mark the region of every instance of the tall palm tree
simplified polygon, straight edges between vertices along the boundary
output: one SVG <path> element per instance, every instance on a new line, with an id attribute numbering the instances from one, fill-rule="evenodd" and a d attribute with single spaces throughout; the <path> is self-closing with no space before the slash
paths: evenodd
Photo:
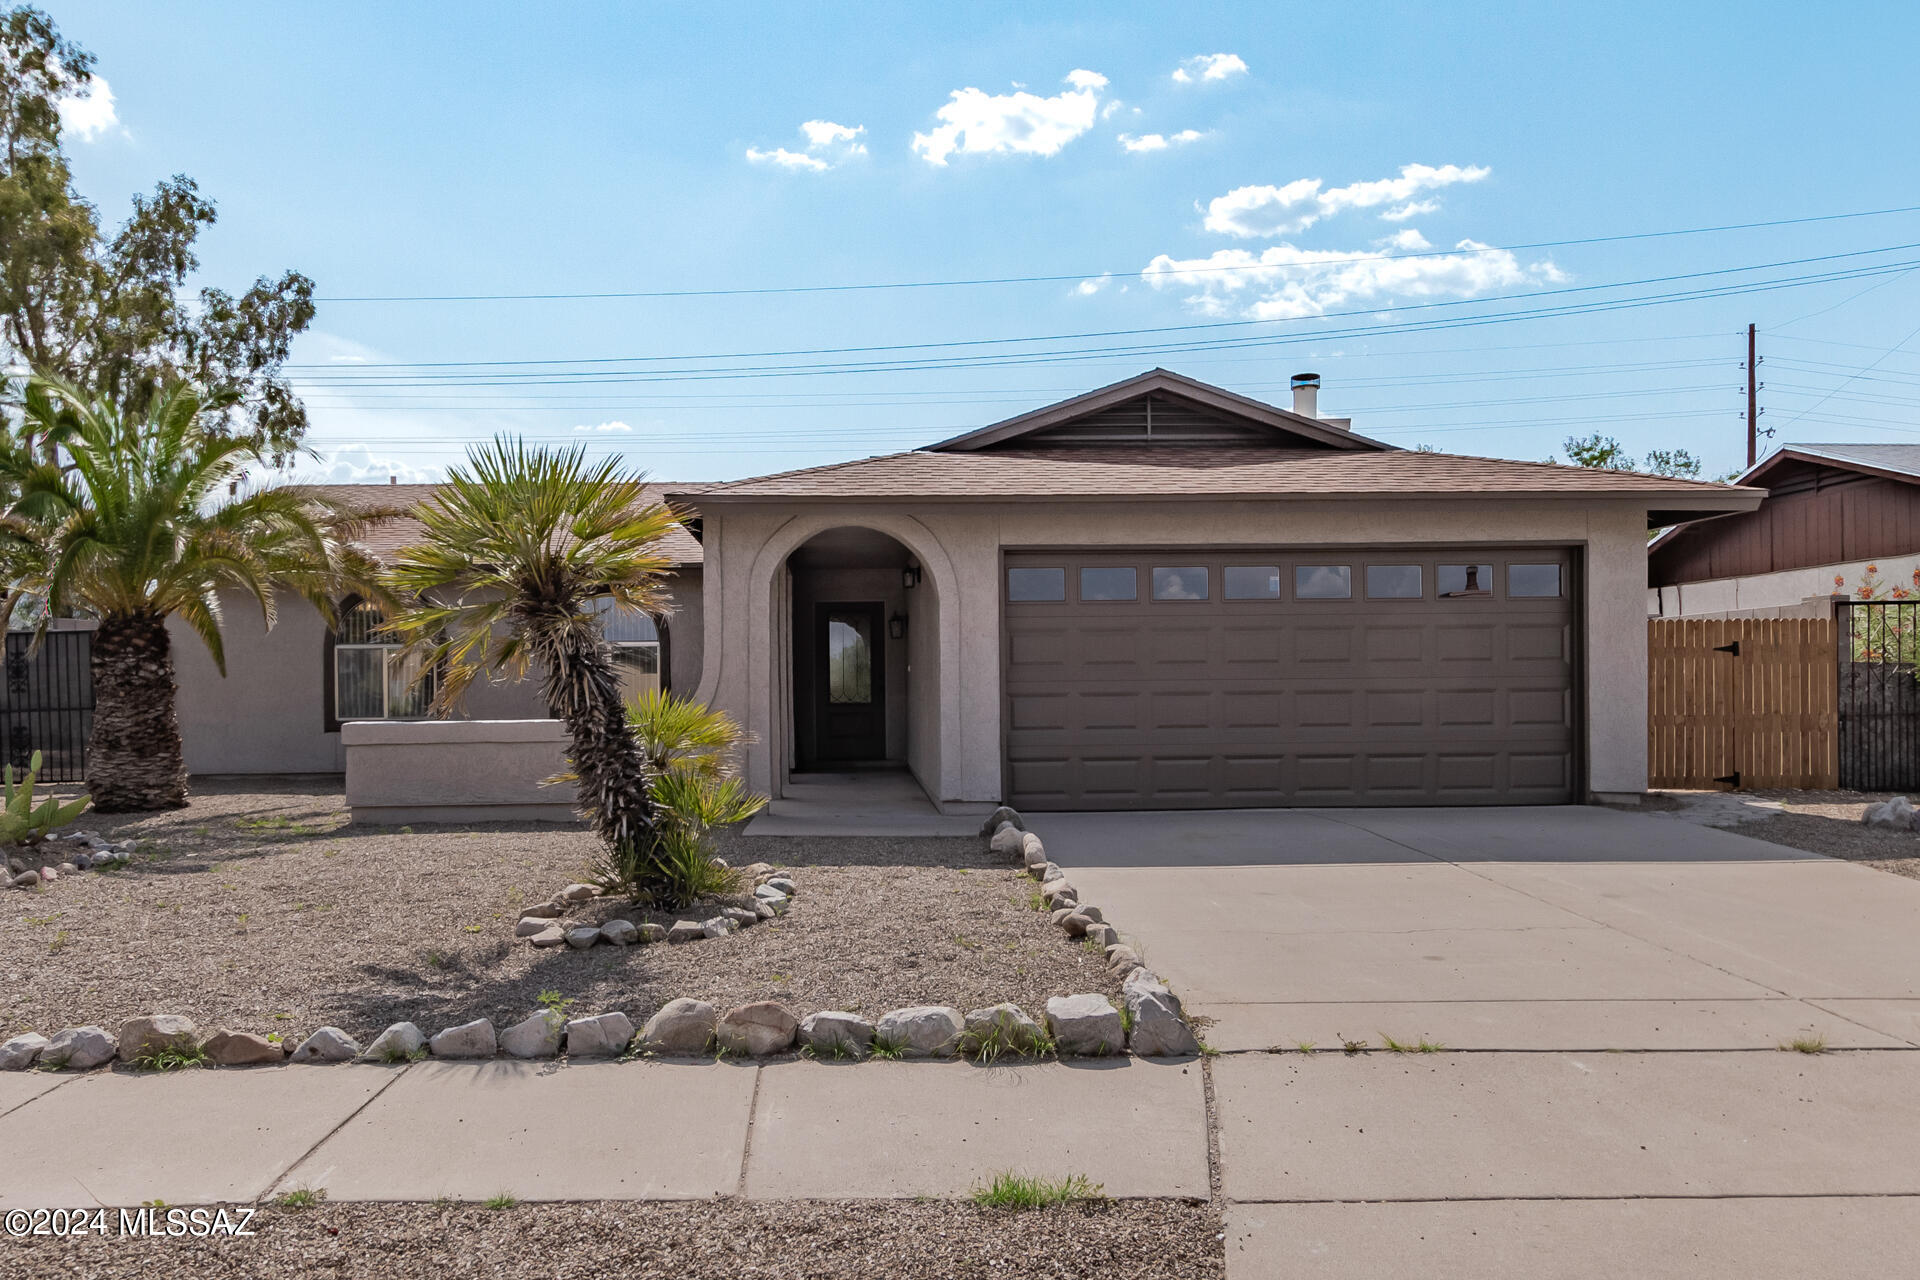
<path id="1" fill-rule="evenodd" d="M 465 466 L 455 466 L 433 501 L 418 510 L 424 536 L 393 559 L 385 580 L 392 595 L 402 601 L 388 624 L 427 657 L 426 669 L 438 670 L 437 710 L 451 711 L 476 675 L 502 668 L 520 677 L 537 665 L 547 703 L 568 730 L 582 813 L 605 843 L 612 871 L 635 896 L 668 892 L 656 862 L 657 833 L 647 765 L 626 715 L 618 673 L 593 602 L 607 596 L 619 607 L 654 612 L 665 604 L 660 578 L 672 565 L 661 544 L 675 520 L 666 507 L 645 501 L 640 475 L 624 472 L 616 460 L 589 463 L 581 449 L 550 451 L 499 438 L 472 451 Z"/>
<path id="2" fill-rule="evenodd" d="M 137 417 L 55 378 L 35 378 L 28 388 L 19 439 L 8 442 L 0 464 L 17 487 L 13 513 L 40 533 L 43 558 L 28 582 L 51 616 L 81 611 L 98 619 L 90 657 L 95 706 L 88 751 L 88 789 L 101 812 L 179 808 L 187 802 L 187 780 L 175 706 L 176 689 L 167 620 L 177 616 L 196 633 L 224 674 L 221 592 L 242 591 L 258 603 L 269 628 L 277 617 L 277 590 L 291 590 L 331 617 L 333 598 L 341 588 L 370 582 L 372 565 L 350 545 L 357 522 L 295 487 L 265 487 L 237 493 L 248 467 L 261 461 L 255 445 L 222 433 L 216 425 L 229 397 L 205 397 L 189 383 L 172 384 Z"/>

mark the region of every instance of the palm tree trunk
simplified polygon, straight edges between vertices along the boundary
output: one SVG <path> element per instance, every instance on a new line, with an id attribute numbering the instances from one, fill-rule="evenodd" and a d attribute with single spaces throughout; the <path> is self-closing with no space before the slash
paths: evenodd
<path id="1" fill-rule="evenodd" d="M 104 812 L 145 811 L 186 806 L 187 777 L 175 705 L 176 689 L 169 637 L 163 617 L 151 613 L 107 615 L 93 637 L 90 661 L 95 705 L 87 759 L 88 788 L 97 810 Z"/>
<path id="2" fill-rule="evenodd" d="M 611 651 L 595 626 L 583 626 L 570 614 L 543 636 L 534 628 L 535 647 L 540 651 L 546 700 L 569 732 L 579 811 L 609 847 L 631 891 L 646 891 L 656 838 L 655 811 L 648 784 L 648 766 L 626 715 Z"/>

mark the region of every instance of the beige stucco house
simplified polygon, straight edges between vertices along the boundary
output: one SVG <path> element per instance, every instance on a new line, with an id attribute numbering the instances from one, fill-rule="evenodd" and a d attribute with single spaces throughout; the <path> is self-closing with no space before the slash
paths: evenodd
<path id="1" fill-rule="evenodd" d="M 749 784 L 778 798 L 800 771 L 902 766 L 943 810 L 1007 801 L 1030 809 L 1546 803 L 1635 796 L 1646 790 L 1646 537 L 1650 528 L 1757 506 L 1759 491 L 1652 476 L 1398 450 L 1317 414 L 1317 377 L 1297 377 L 1294 407 L 1280 408 L 1158 370 L 921 450 L 715 485 L 661 487 L 686 521 L 658 668 L 672 687 L 728 709 L 756 736 L 745 761 Z M 191 642 L 179 647 L 190 768 L 208 772 L 339 769 L 342 667 L 318 618 L 293 618 L 249 643 L 230 642 L 229 678 L 201 670 Z M 539 715 L 530 686 L 481 690 L 467 713 L 503 717 Z"/>

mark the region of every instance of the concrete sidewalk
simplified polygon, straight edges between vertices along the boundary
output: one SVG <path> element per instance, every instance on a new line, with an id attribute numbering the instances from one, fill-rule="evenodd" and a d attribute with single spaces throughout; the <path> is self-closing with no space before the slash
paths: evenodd
<path id="1" fill-rule="evenodd" d="M 34 1073 L 0 1078 L 0 1209 L 248 1202 L 296 1188 L 325 1189 L 333 1200 L 477 1200 L 505 1193 L 525 1201 L 691 1199 L 740 1194 L 756 1198 L 955 1197 L 1003 1169 L 1055 1177 L 1081 1173 L 1119 1197 L 1207 1196 L 1209 1183 L 1203 1075 L 1199 1062 L 1114 1061 L 981 1066 L 960 1062 L 605 1062 L 574 1064 L 504 1062 L 196 1070 L 164 1075 L 112 1071 L 65 1077 Z"/>

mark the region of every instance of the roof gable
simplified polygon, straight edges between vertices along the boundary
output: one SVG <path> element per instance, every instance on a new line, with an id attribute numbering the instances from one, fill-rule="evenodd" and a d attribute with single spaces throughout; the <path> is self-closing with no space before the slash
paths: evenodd
<path id="1" fill-rule="evenodd" d="M 1386 450 L 1394 447 L 1356 434 L 1330 422 L 1298 414 L 1165 370 L 1157 370 L 928 446 L 937 452 L 970 452 L 1005 448 L 1114 447 L 1234 446 L 1289 449 Z"/>

